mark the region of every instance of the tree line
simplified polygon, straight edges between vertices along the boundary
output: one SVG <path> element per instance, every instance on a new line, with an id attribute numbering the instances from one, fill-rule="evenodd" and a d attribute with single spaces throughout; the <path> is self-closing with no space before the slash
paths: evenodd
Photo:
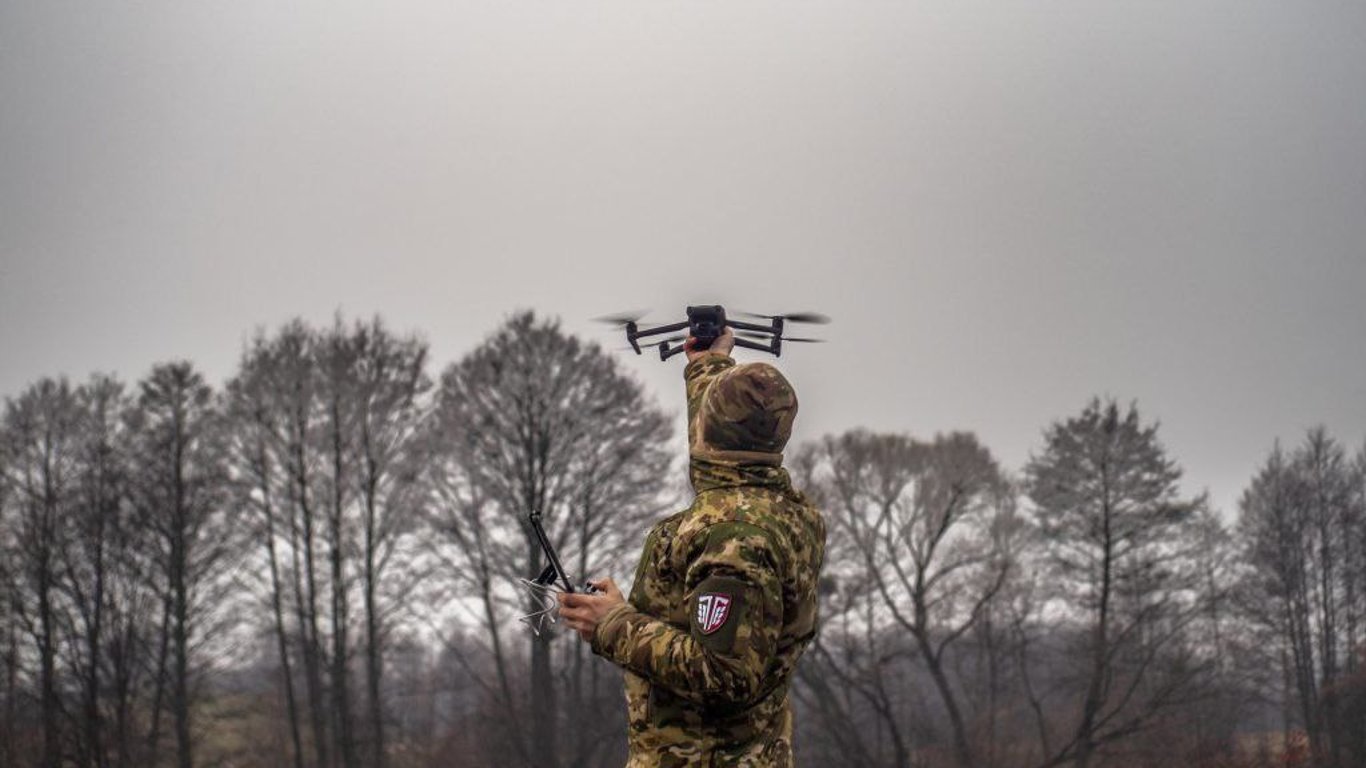
<path id="1" fill-rule="evenodd" d="M 103 374 L 79 384 L 48 377 L 7 398 L 0 426 L 0 768 L 259 766 L 303 768 L 604 768 L 624 763 L 625 714 L 619 674 L 566 632 L 533 633 L 516 619 L 539 606 L 518 584 L 545 566 L 525 515 L 536 509 L 574 574 L 629 573 L 648 525 L 688 500 L 674 420 L 607 352 L 523 311 L 433 378 L 427 343 L 375 320 L 314 327 L 298 320 L 254 335 L 229 381 L 216 388 L 188 360 L 159 364 L 133 386 Z M 798 758 L 812 765 L 855 768 L 1115 766 L 1360 766 L 1366 757 L 1366 445 L 1354 452 L 1318 427 L 1289 449 L 1275 443 L 1227 520 L 1202 496 L 1182 496 L 1182 469 L 1135 406 L 1097 399 L 1050 425 L 1025 467 L 1007 471 L 970 432 L 922 436 L 858 428 L 792 448 L 786 462 L 795 480 L 824 510 L 830 537 L 821 591 L 821 631 L 802 662 L 794 688 Z"/>

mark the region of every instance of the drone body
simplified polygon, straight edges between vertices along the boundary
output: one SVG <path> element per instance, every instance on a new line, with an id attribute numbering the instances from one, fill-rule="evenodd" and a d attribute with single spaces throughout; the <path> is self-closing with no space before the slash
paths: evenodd
<path id="1" fill-rule="evenodd" d="M 828 317 L 815 313 L 796 313 L 785 315 L 760 315 L 752 313 L 740 314 L 767 319 L 768 324 L 738 321 L 728 318 L 724 307 L 719 305 L 701 305 L 686 307 L 687 321 L 641 329 L 638 324 L 640 316 L 613 316 L 599 319 L 624 327 L 630 347 L 638 354 L 642 354 L 642 346 L 659 346 L 660 360 L 665 360 L 685 350 L 683 344 L 671 345 L 690 336 L 696 339 L 694 349 L 706 349 L 729 327 L 736 331 L 735 345 L 781 356 L 783 341 L 818 342 L 822 339 L 783 337 L 785 322 L 829 323 Z M 644 338 L 687 330 L 686 334 L 643 345 L 638 341 Z"/>

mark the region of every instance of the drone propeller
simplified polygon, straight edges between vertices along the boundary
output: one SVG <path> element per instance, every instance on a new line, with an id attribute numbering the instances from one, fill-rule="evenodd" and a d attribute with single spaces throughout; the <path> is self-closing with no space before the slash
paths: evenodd
<path id="1" fill-rule="evenodd" d="M 772 339 L 772 335 L 748 331 L 737 331 L 736 335 L 742 337 L 765 341 Z M 823 343 L 826 339 L 782 336 L 780 339 L 785 342 Z"/>
<path id="2" fill-rule="evenodd" d="M 814 312 L 801 312 L 777 315 L 770 315 L 748 312 L 739 312 L 743 315 L 767 319 L 780 319 L 790 322 L 820 324 L 827 324 L 831 322 L 830 318 L 826 315 Z"/>
<path id="3" fill-rule="evenodd" d="M 648 314 L 649 310 L 643 310 L 637 309 L 611 314 L 593 318 L 594 321 L 617 326 L 625 326 L 629 324 L 638 322 Z"/>

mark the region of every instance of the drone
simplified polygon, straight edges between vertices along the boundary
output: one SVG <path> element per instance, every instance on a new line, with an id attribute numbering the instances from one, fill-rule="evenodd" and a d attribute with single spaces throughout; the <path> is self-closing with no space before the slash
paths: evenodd
<path id="1" fill-rule="evenodd" d="M 665 361 L 685 350 L 683 342 L 689 335 L 696 339 L 694 349 L 705 350 L 729 327 L 735 330 L 735 346 L 761 351 L 780 356 L 784 342 L 818 343 L 825 339 L 783 336 L 786 323 L 824 324 L 831 322 L 827 316 L 812 312 L 791 313 L 783 315 L 767 315 L 745 312 L 740 315 L 768 320 L 768 324 L 739 321 L 728 318 L 724 307 L 716 304 L 686 307 L 687 320 L 643 329 L 638 325 L 645 313 L 626 313 L 596 318 L 600 321 L 625 328 L 629 348 L 637 354 L 643 354 L 642 347 L 658 347 L 661 361 Z M 658 341 L 641 344 L 640 339 L 685 330 L 687 334 L 680 334 Z"/>

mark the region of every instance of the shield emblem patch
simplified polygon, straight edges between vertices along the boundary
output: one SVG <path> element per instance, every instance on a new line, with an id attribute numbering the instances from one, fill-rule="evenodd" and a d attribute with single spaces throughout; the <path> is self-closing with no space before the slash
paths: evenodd
<path id="1" fill-rule="evenodd" d="M 722 627 L 729 616 L 732 600 L 730 596 L 718 593 L 707 593 L 700 596 L 697 601 L 697 614 L 696 619 L 699 630 L 704 634 L 712 634 Z"/>

